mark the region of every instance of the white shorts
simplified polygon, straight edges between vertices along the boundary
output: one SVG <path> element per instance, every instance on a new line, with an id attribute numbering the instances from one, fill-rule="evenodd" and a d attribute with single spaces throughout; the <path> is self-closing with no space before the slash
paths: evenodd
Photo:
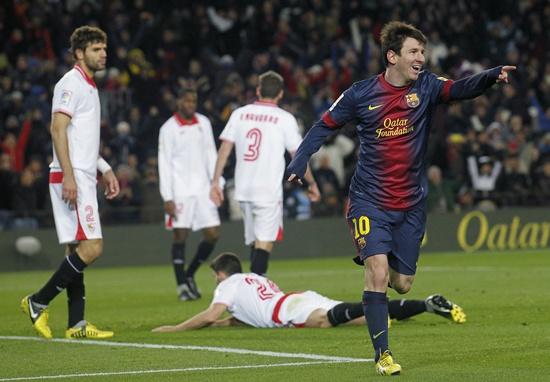
<path id="1" fill-rule="evenodd" d="M 176 219 L 172 219 L 169 215 L 165 214 L 165 225 L 166 229 L 171 230 L 175 228 L 191 229 L 195 231 L 205 228 L 219 226 L 220 224 L 220 220 L 217 207 L 211 200 L 206 192 L 206 195 L 191 196 L 180 199 L 175 199 L 174 201 L 176 208 Z"/>
<path id="2" fill-rule="evenodd" d="M 63 173 L 57 169 L 51 169 L 49 177 L 49 186 L 53 212 L 59 243 L 64 244 L 93 239 L 102 239 L 102 234 L 101 225 L 98 211 L 97 192 L 97 181 L 96 177 L 79 170 L 73 170 L 75 179 L 77 186 L 77 204 L 76 209 L 65 202 L 62 198 L 62 191 Z"/>
<path id="3" fill-rule="evenodd" d="M 283 240 L 283 210 L 281 201 L 273 202 L 252 202 L 240 201 L 240 205 L 243 216 L 244 224 L 245 245 L 251 245 L 255 240 L 270 242 Z"/>
<path id="4" fill-rule="evenodd" d="M 308 318 L 312 312 L 318 309 L 323 309 L 327 311 L 331 309 L 342 302 L 334 300 L 332 300 L 313 291 L 304 291 L 306 292 L 290 294 L 283 296 L 284 300 L 277 311 L 276 307 L 273 314 L 273 320 L 276 324 L 288 327 L 303 327 Z"/>

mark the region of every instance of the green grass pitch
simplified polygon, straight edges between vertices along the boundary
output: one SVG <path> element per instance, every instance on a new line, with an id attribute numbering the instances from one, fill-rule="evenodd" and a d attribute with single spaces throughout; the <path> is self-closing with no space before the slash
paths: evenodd
<path id="1" fill-rule="evenodd" d="M 13 338 L 17 336 L 35 338 L 29 319 L 18 310 L 21 298 L 41 286 L 51 272 L 0 273 L 0 380 L 123 381 L 352 381 L 377 379 L 372 362 L 337 362 L 251 352 L 242 354 L 204 350 L 208 346 L 280 353 L 296 353 L 368 359 L 372 358 L 372 349 L 365 327 L 340 327 L 332 329 L 283 329 L 217 328 L 167 334 L 151 333 L 150 329 L 161 324 L 178 322 L 203 309 L 209 304 L 214 284 L 212 275 L 206 265 L 198 271 L 197 282 L 203 293 L 202 300 L 182 303 L 177 300 L 171 267 L 167 265 L 158 267 L 91 268 L 86 271 L 87 299 L 87 318 L 101 328 L 113 329 L 116 333 L 112 341 L 118 343 L 176 345 L 172 348 L 137 347 L 87 344 Z M 396 359 L 403 367 L 401 379 L 411 381 L 550 381 L 550 254 L 546 251 L 520 251 L 507 253 L 447 254 L 425 254 L 421 256 L 415 285 L 406 298 L 423 298 L 430 294 L 441 293 L 464 308 L 468 316 L 467 324 L 457 325 L 431 314 L 423 314 L 407 321 L 394 323 L 390 331 L 390 345 Z M 363 271 L 346 256 L 305 260 L 271 261 L 269 275 L 284 291 L 315 290 L 332 298 L 349 301 L 360 301 L 363 282 Z M 55 337 L 63 338 L 66 322 L 66 298 L 62 294 L 50 306 L 50 322 Z"/>

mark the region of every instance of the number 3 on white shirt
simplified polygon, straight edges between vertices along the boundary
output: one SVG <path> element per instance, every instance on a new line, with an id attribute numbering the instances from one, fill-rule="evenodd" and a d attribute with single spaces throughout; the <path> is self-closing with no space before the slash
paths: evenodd
<path id="1" fill-rule="evenodd" d="M 247 132 L 246 137 L 250 143 L 248 147 L 248 151 L 244 155 L 244 161 L 254 161 L 258 159 L 259 153 L 259 149 L 262 139 L 262 135 L 261 131 L 257 128 L 253 128 Z"/>

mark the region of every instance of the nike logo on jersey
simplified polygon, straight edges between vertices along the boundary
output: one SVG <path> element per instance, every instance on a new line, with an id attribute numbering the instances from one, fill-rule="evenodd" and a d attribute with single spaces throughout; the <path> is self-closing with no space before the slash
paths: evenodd
<path id="1" fill-rule="evenodd" d="M 373 339 L 376 339 L 386 331 L 387 330 L 384 330 L 380 332 L 374 335 L 373 334 Z"/>
<path id="2" fill-rule="evenodd" d="M 369 105 L 368 108 L 370 110 L 374 110 L 382 106 L 383 105 Z"/>

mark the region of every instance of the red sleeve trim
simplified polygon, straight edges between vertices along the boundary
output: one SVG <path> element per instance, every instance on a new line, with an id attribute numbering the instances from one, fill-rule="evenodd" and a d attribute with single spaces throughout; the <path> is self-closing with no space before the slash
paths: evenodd
<path id="1" fill-rule="evenodd" d="M 322 119 L 325 124 L 330 128 L 338 128 L 339 126 L 333 119 L 330 115 L 328 111 L 324 113 L 321 119 Z"/>
<path id="2" fill-rule="evenodd" d="M 441 98 L 442 102 L 446 102 L 449 101 L 450 97 L 450 90 L 452 85 L 454 81 L 450 80 L 446 80 L 444 84 L 441 93 Z"/>
<path id="3" fill-rule="evenodd" d="M 71 118 L 74 116 L 69 112 L 63 109 L 57 109 L 55 110 L 54 110 L 52 114 L 55 113 L 60 113 L 65 115 Z"/>

